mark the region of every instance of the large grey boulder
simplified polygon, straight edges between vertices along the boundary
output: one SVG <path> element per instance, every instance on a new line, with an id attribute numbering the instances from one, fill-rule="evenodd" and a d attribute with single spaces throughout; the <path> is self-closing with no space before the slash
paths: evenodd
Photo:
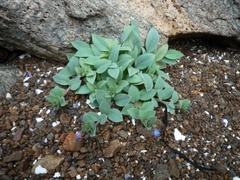
<path id="1" fill-rule="evenodd" d="M 92 33 L 98 34 L 110 38 L 118 38 L 122 33 L 124 26 L 128 25 L 133 17 L 138 23 L 144 36 L 148 30 L 153 26 L 157 28 L 162 37 L 162 41 L 166 42 L 169 37 L 175 37 L 180 35 L 195 34 L 209 34 L 228 37 L 240 42 L 240 2 L 237 0 L 177 0 L 173 1 L 137 0 L 132 1 L 122 0 L 50 0 L 1 0 L 0 5 L 0 45 L 9 49 L 17 49 L 25 51 L 45 59 L 62 62 L 66 62 L 65 53 L 72 51 L 70 42 L 78 38 L 89 42 Z"/>

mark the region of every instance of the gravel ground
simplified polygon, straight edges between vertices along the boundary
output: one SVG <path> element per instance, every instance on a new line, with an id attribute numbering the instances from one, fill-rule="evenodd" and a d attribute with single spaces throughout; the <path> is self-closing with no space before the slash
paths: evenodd
<path id="1" fill-rule="evenodd" d="M 199 39 L 183 39 L 169 43 L 170 47 L 182 51 L 185 55 L 178 64 L 167 69 L 172 79 L 172 84 L 182 97 L 190 99 L 192 103 L 190 112 L 178 111 L 175 116 L 169 116 L 169 124 L 166 130 L 166 139 L 171 147 L 181 151 L 187 157 L 206 167 L 214 167 L 218 171 L 201 171 L 173 152 L 158 139 L 154 138 L 153 133 L 146 130 L 139 121 L 126 118 L 124 122 L 116 124 L 108 123 L 104 126 L 99 126 L 96 138 L 91 138 L 86 135 L 80 140 L 76 139 L 75 132 L 79 130 L 81 115 L 92 109 L 86 104 L 87 97 L 75 95 L 71 92 L 67 95 L 68 105 L 55 113 L 44 98 L 55 85 L 51 77 L 64 65 L 50 63 L 35 57 L 20 59 L 16 59 L 8 64 L 21 68 L 22 75 L 8 93 L 0 102 L 0 179 L 124 179 L 128 180 L 133 179 L 181 179 L 237 179 L 240 174 L 240 109 L 239 105 L 240 99 L 240 53 L 239 49 L 220 47 L 213 43 Z M 162 106 L 157 109 L 160 121 L 162 114 Z M 180 133 L 182 140 L 178 140 L 177 129 Z"/>

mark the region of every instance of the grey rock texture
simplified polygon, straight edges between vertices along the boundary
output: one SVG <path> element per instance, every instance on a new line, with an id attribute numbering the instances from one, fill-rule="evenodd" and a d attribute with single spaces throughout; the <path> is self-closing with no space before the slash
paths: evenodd
<path id="1" fill-rule="evenodd" d="M 0 98 L 4 96 L 6 96 L 7 91 L 15 84 L 18 78 L 21 74 L 21 71 L 17 68 L 11 66 L 3 65 L 0 64 Z"/>
<path id="2" fill-rule="evenodd" d="M 209 34 L 230 37 L 240 42 L 240 2 L 237 0 L 201 0 L 171 0 L 162 1 L 148 0 L 137 0 L 133 1 L 121 0 L 103 0 L 99 1 L 95 0 L 23 0 L 1 0 L 0 7 L 0 45 L 9 49 L 19 49 L 30 53 L 45 59 L 62 62 L 66 62 L 65 53 L 72 51 L 70 42 L 76 39 L 81 39 L 89 42 L 92 33 L 98 34 L 110 38 L 118 38 L 122 33 L 124 26 L 128 25 L 133 17 L 138 23 L 144 36 L 149 29 L 153 26 L 157 28 L 162 37 L 162 42 L 166 42 L 169 37 L 190 34 Z"/>

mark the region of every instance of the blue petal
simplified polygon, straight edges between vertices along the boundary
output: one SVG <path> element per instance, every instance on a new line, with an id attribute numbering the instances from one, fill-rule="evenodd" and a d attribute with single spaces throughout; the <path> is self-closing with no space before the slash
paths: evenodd
<path id="1" fill-rule="evenodd" d="M 153 130 L 154 136 L 155 138 L 160 136 L 161 134 L 161 133 L 158 129 L 154 128 Z"/>

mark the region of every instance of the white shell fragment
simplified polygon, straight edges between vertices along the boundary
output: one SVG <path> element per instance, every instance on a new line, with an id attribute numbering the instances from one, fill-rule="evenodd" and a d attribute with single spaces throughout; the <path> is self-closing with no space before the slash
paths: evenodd
<path id="1" fill-rule="evenodd" d="M 38 165 L 35 170 L 35 174 L 46 174 L 47 173 L 47 169 L 44 168 L 40 165 Z"/>
<path id="2" fill-rule="evenodd" d="M 35 89 L 35 92 L 37 95 L 43 92 L 43 90 L 37 89 Z"/>
<path id="3" fill-rule="evenodd" d="M 176 128 L 174 130 L 174 136 L 177 141 L 181 140 L 184 141 L 186 137 L 187 136 L 182 135 L 180 131 Z"/>
<path id="4" fill-rule="evenodd" d="M 7 99 L 11 99 L 12 97 L 13 96 L 9 93 L 7 93 L 6 96 Z"/>
<path id="5" fill-rule="evenodd" d="M 55 172 L 54 176 L 52 177 L 57 178 L 61 177 L 61 174 L 59 172 Z"/>
<path id="6" fill-rule="evenodd" d="M 57 122 L 53 122 L 52 125 L 54 127 L 60 124 L 60 121 L 55 121 Z"/>
<path id="7" fill-rule="evenodd" d="M 44 120 L 45 119 L 41 118 L 37 117 L 36 120 L 38 122 L 40 122 Z"/>

